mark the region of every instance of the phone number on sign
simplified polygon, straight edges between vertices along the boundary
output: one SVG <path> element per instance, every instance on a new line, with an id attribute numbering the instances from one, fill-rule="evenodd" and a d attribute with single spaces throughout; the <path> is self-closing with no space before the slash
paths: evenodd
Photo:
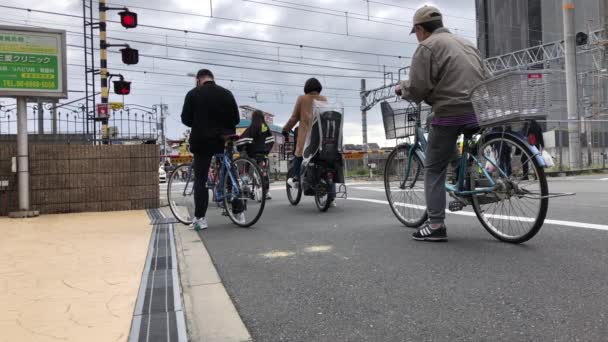
<path id="1" fill-rule="evenodd" d="M 33 81 L 15 80 L 2 80 L 2 86 L 8 88 L 34 88 L 53 89 L 57 87 L 56 82 L 52 81 L 37 81 L 31 80 Z"/>

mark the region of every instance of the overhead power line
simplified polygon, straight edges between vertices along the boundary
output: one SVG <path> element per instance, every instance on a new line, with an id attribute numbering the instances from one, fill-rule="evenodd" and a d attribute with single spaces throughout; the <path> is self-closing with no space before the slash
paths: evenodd
<path id="1" fill-rule="evenodd" d="M 243 0 L 241 1 L 276 7 L 296 10 L 333 16 L 343 18 L 346 20 L 350 19 L 399 27 L 411 29 L 413 23 L 410 21 L 400 20 L 399 22 L 409 23 L 409 25 L 397 24 L 396 20 L 392 19 L 373 16 L 368 14 L 364 14 L 341 10 L 332 9 L 304 4 L 300 4 L 287 1 L 271 0 L 265 0 L 268 1 L 272 1 L 272 3 L 259 1 L 260 0 Z M 472 36 L 464 35 L 460 35 L 467 38 L 475 39 L 478 37 Z M 377 19 L 388 20 L 386 21 L 382 21 Z M 452 28 L 456 30 L 461 30 L 457 28 Z M 331 11 L 329 12 L 322 12 L 324 11 Z M 289 5 L 282 5 L 287 4 Z M 293 7 L 298 6 L 300 7 Z"/>
<path id="2" fill-rule="evenodd" d="M 399 55 L 386 54 L 363 51 L 342 49 L 318 46 L 312 45 L 292 43 L 261 39 L 236 36 L 183 29 L 179 29 L 154 25 L 138 24 L 138 27 L 142 27 L 175 32 L 187 33 L 240 40 L 249 41 L 295 47 L 318 50 L 341 52 L 354 54 L 369 55 L 382 57 L 403 58 L 412 58 Z M 37 10 L 21 7 L 14 6 L 0 5 L 0 8 L 5 8 L 9 9 L 55 15 L 82 19 L 83 16 L 72 14 L 41 10 Z M 119 21 L 107 20 L 109 22 L 116 23 L 120 23 Z M 406 43 L 407 44 L 417 45 L 417 43 Z"/>
<path id="3" fill-rule="evenodd" d="M 279 85 L 286 86 L 303 88 L 303 84 L 299 85 L 287 83 L 277 82 L 271 82 L 243 79 L 224 78 L 220 77 L 216 77 L 217 81 L 218 80 L 233 82 L 249 83 L 253 84 L 274 85 Z M 185 74 L 171 73 L 157 71 L 137 70 L 133 69 L 117 68 L 113 67 L 112 70 L 127 72 L 131 72 L 147 74 L 156 75 L 168 76 L 181 77 L 186 77 L 192 79 L 192 77 Z M 360 92 L 360 89 L 351 88 L 329 87 L 324 87 L 324 89 L 334 90 L 349 91 Z M 82 67 L 82 68 L 86 67 L 82 64 L 68 63 L 68 66 Z"/>
<path id="4" fill-rule="evenodd" d="M 410 10 L 415 11 L 420 8 L 411 7 L 400 5 L 388 3 L 380 1 L 373 0 L 369 0 L 369 3 L 371 3 L 390 7 Z M 489 21 L 486 21 L 474 18 L 470 18 L 461 16 L 457 16 L 448 14 L 443 14 L 443 16 L 449 18 L 453 18 L 471 21 L 479 23 L 484 23 L 482 24 L 488 23 L 492 25 L 496 25 L 496 24 Z M 562 34 L 564 33 L 532 29 L 529 28 L 525 31 L 544 33 Z M 521 26 L 502 24 L 497 26 L 501 27 L 506 28 L 521 30 Z"/>
<path id="5" fill-rule="evenodd" d="M 247 53 L 251 55 L 270 56 L 274 57 L 265 59 L 275 62 L 279 61 L 282 63 L 292 63 L 295 61 L 290 61 L 284 58 L 304 60 L 319 61 L 341 64 L 346 64 L 366 66 L 370 66 L 378 68 L 384 67 L 388 70 L 402 68 L 399 66 L 390 64 L 374 63 L 364 63 L 353 61 L 341 60 L 333 58 L 316 58 L 302 55 L 296 56 L 287 54 L 267 53 L 262 52 L 248 51 Z M 26 22 L 25 26 L 36 26 L 26 23 L 36 23 L 81 28 L 83 25 L 71 25 L 67 23 L 49 20 L 35 19 L 28 17 L 18 16 L 23 20 L 19 20 L 14 17 L 8 18 L 4 18 L 0 17 L 0 21 L 20 25 L 24 25 L 21 21 Z M 185 40 L 185 45 L 170 45 L 163 43 L 153 43 L 163 47 L 172 47 L 180 49 L 191 49 L 196 47 L 187 45 L 188 40 L 211 42 L 223 44 L 236 44 L 225 41 L 187 37 L 165 36 L 167 38 Z M 231 53 L 236 52 L 242 53 L 242 50 L 209 47 L 199 51 L 203 52 L 227 55 L 225 52 Z M 260 47 L 275 49 L 281 49 L 280 47 L 256 44 L 244 44 L 249 46 Z M 143 32 L 133 32 L 128 34 L 151 36 L 158 38 L 158 34 L 154 34 Z M 112 36 L 113 40 L 134 41 L 131 37 L 129 39 Z M 82 35 L 82 31 L 72 31 L 66 30 L 67 34 Z M 123 30 L 107 30 L 107 32 L 124 34 Z M 290 48 L 282 48 L 285 50 L 302 51 L 300 49 Z M 144 44 L 153 44 L 150 42 L 140 42 Z M 246 56 L 243 58 L 253 58 L 253 56 Z M 321 67 L 334 67 L 332 66 L 324 65 Z M 381 70 L 373 70 L 373 72 L 378 72 Z M 270 63 L 260 63 L 264 65 Z M 363 71 L 361 68 L 356 70 Z M 308 63 L 312 66 L 316 66 L 315 65 Z"/>
<path id="6" fill-rule="evenodd" d="M 239 22 L 241 23 L 258 25 L 276 28 L 296 30 L 317 33 L 329 34 L 334 35 L 364 39 L 389 42 L 391 43 L 408 44 L 412 44 L 417 45 L 417 43 L 399 40 L 394 40 L 385 38 L 364 36 L 353 34 L 351 34 L 347 31 L 344 33 L 320 30 L 306 28 L 290 26 L 264 23 L 240 19 L 220 17 L 215 15 L 211 16 L 207 15 L 189 12 L 185 12 L 140 6 L 128 4 L 114 3 L 108 3 L 108 5 L 113 6 L 124 7 L 128 6 L 129 8 L 146 10 L 159 12 L 163 13 L 184 15 L 219 20 Z"/>
<path id="7" fill-rule="evenodd" d="M 374 77 L 358 75 L 329 74 L 308 73 L 304 72 L 282 70 L 278 70 L 258 68 L 242 66 L 214 63 L 188 59 L 155 55 L 144 54 L 140 53 L 139 56 L 142 57 L 152 58 L 162 60 L 195 64 L 200 65 L 210 65 L 222 67 L 241 69 L 247 70 L 269 72 L 276 73 L 300 75 L 310 76 L 313 74 L 323 77 L 349 78 L 360 79 L 358 78 L 379 79 L 384 79 L 384 77 Z M 72 44 L 67 44 L 67 46 L 84 49 L 84 46 Z M 108 51 L 114 53 L 121 53 L 116 51 Z"/>

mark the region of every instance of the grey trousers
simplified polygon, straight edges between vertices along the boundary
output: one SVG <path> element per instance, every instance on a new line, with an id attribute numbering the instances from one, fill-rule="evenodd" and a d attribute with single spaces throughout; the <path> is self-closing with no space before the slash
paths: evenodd
<path id="1" fill-rule="evenodd" d="M 427 208 L 430 223 L 436 224 L 443 223 L 445 219 L 446 201 L 446 195 L 445 184 L 448 165 L 458 156 L 458 152 L 456 148 L 457 139 L 466 126 L 443 126 L 431 125 L 426 152 L 425 167 L 425 176 L 424 183 Z"/>

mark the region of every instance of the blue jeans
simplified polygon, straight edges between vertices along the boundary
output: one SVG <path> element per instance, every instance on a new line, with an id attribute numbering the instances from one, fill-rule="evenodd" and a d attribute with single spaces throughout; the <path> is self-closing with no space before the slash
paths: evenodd
<path id="1" fill-rule="evenodd" d="M 299 179 L 301 175 L 301 166 L 303 161 L 303 157 L 294 157 L 293 162 L 293 169 L 294 173 L 293 174 L 295 178 Z"/>

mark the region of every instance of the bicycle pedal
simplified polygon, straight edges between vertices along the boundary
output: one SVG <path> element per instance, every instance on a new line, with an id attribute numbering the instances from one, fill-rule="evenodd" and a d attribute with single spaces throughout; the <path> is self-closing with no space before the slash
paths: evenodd
<path id="1" fill-rule="evenodd" d="M 465 204 L 459 201 L 450 201 L 448 207 L 449 211 L 454 212 L 461 211 L 465 206 Z"/>

